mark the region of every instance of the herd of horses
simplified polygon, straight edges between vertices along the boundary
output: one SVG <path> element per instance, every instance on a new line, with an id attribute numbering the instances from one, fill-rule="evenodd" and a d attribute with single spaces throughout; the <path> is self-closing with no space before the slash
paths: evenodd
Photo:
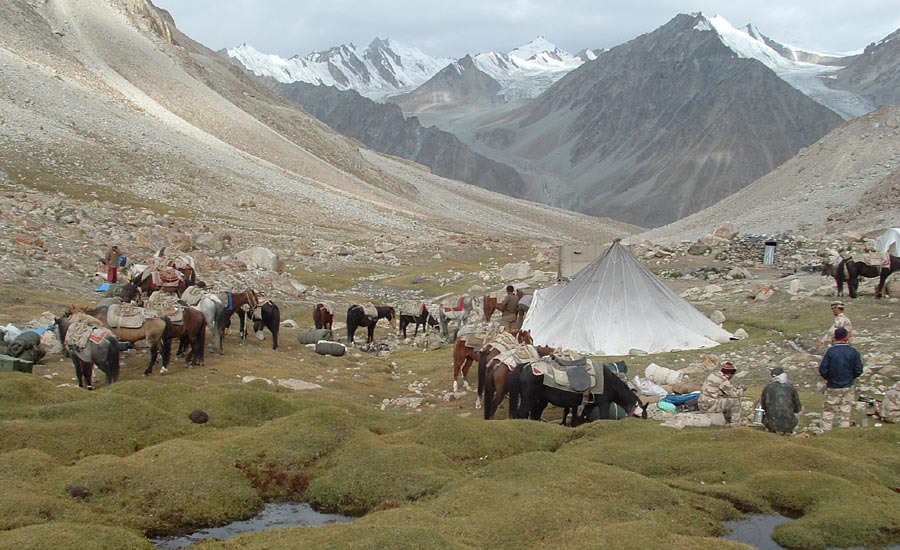
<path id="1" fill-rule="evenodd" d="M 272 334 L 272 350 L 277 349 L 281 314 L 276 303 L 250 288 L 239 291 L 205 294 L 189 307 L 184 307 L 181 322 L 175 323 L 168 316 L 144 318 L 142 325 L 135 327 L 110 326 L 107 317 L 110 305 L 122 303 L 137 303 L 154 292 L 168 292 L 182 296 L 187 288 L 197 283 L 193 266 L 151 277 L 146 270 L 137 272 L 115 298 L 109 298 L 92 308 L 73 308 L 68 314 L 82 311 L 108 327 L 110 333 L 98 341 L 91 340 L 82 350 L 66 350 L 72 361 L 80 387 L 93 388 L 92 375 L 94 365 L 106 374 L 107 384 L 118 380 L 122 343 L 146 342 L 150 351 L 149 362 L 143 374 L 150 375 L 161 358 L 160 374 L 166 373 L 171 359 L 172 340 L 180 341 L 176 355 L 183 355 L 188 366 L 204 365 L 207 331 L 211 332 L 211 348 L 223 355 L 223 341 L 234 314 L 238 314 L 240 339 L 247 339 L 250 323 L 261 340 L 264 327 Z M 571 416 L 573 425 L 585 420 L 593 407 L 599 407 L 600 418 L 607 418 L 610 403 L 615 403 L 632 414 L 643 407 L 638 397 L 619 376 L 603 367 L 604 391 L 599 394 L 589 394 L 587 403 L 582 393 L 564 391 L 542 384 L 542 374 L 536 374 L 527 363 L 509 366 L 496 360 L 499 352 L 489 343 L 483 347 L 473 347 L 457 334 L 476 312 L 489 321 L 499 304 L 495 297 L 465 295 L 436 304 L 436 311 L 423 304 L 417 313 L 400 313 L 392 306 L 376 306 L 371 310 L 359 305 L 351 305 L 346 312 L 347 342 L 353 346 L 357 329 L 366 327 L 366 344 L 373 344 L 378 320 L 385 319 L 395 328 L 399 319 L 399 336 L 407 339 L 407 328 L 412 325 L 416 337 L 420 328 L 439 327 L 443 338 L 453 342 L 453 392 L 457 391 L 460 380 L 464 389 L 469 390 L 468 372 L 473 364 L 479 365 L 476 407 L 483 407 L 484 419 L 494 419 L 503 399 L 509 398 L 509 418 L 539 418 L 545 407 L 551 403 L 564 409 L 564 421 L 569 412 L 583 405 L 583 413 Z M 851 298 L 857 298 L 860 277 L 879 278 L 874 295 L 880 298 L 888 275 L 900 269 L 900 258 L 891 255 L 889 265 L 879 267 L 848 259 L 841 260 L 837 266 L 825 266 L 822 273 L 834 276 L 838 295 L 842 296 L 845 281 Z M 333 327 L 334 315 L 331 308 L 322 302 L 313 307 L 313 322 L 317 329 Z M 69 318 L 56 318 L 55 329 L 60 342 L 66 342 Z M 519 344 L 533 345 L 528 331 L 513 331 Z M 554 350 L 540 346 L 534 347 L 541 358 Z"/>

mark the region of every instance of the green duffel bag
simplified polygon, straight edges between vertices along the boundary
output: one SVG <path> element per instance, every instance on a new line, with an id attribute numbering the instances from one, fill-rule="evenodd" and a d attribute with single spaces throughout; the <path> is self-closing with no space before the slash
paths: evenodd
<path id="1" fill-rule="evenodd" d="M 627 415 L 627 411 L 616 403 L 608 403 L 608 419 L 615 420 L 624 419 Z M 596 420 L 600 420 L 600 411 L 599 407 L 591 407 L 588 416 L 587 421 L 591 422 Z"/>
<path id="2" fill-rule="evenodd" d="M 0 372 L 7 372 L 16 371 L 31 374 L 33 371 L 33 362 L 20 358 L 7 355 L 0 355 Z"/>
<path id="3" fill-rule="evenodd" d="M 345 355 L 347 350 L 346 346 L 340 343 L 331 341 L 326 341 L 322 340 L 315 343 L 315 352 L 321 355 L 340 356 Z"/>
<path id="4" fill-rule="evenodd" d="M 298 340 L 300 344 L 314 344 L 321 340 L 333 340 L 333 333 L 331 329 L 314 329 L 302 332 L 298 334 Z"/>

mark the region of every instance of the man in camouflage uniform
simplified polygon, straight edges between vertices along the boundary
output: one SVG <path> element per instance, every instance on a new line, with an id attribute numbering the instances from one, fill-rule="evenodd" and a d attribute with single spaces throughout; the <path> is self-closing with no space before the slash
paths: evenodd
<path id="1" fill-rule="evenodd" d="M 777 367 L 771 370 L 773 381 L 764 388 L 760 398 L 760 404 L 765 412 L 763 423 L 769 431 L 785 434 L 790 434 L 798 423 L 798 414 L 801 410 L 801 405 L 798 393 L 794 387 L 787 380 L 787 375 L 781 367 Z"/>
<path id="2" fill-rule="evenodd" d="M 851 322 L 844 312 L 844 303 L 841 301 L 836 301 L 831 303 L 832 312 L 834 316 L 834 320 L 832 325 L 820 341 L 823 346 L 833 343 L 834 330 L 844 327 L 850 334 L 852 331 L 852 326 Z"/>
<path id="3" fill-rule="evenodd" d="M 741 399 L 745 387 L 732 385 L 731 381 L 737 370 L 731 362 L 725 362 L 719 371 L 711 373 L 704 382 L 698 402 L 700 412 L 721 412 L 731 426 L 740 425 Z"/>
<path id="4" fill-rule="evenodd" d="M 839 416 L 840 427 L 850 427 L 850 417 L 855 397 L 854 381 L 863 373 L 863 365 L 861 357 L 857 350 L 848 344 L 849 332 L 845 327 L 835 329 L 834 336 L 836 343 L 828 349 L 824 355 L 819 367 L 819 372 L 826 382 L 825 400 L 822 414 L 823 430 L 827 431 L 832 429 L 836 416 Z"/>
<path id="5" fill-rule="evenodd" d="M 890 423 L 900 423 L 900 380 L 886 391 L 884 398 L 877 409 L 876 414 L 882 421 Z"/>

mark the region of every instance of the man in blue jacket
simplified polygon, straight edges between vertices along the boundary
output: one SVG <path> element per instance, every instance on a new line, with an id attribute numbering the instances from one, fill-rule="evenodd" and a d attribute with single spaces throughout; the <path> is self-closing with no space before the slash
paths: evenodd
<path id="1" fill-rule="evenodd" d="M 863 373 L 863 365 L 861 357 L 857 350 L 848 344 L 849 332 L 845 327 L 838 327 L 834 333 L 835 343 L 825 353 L 819 367 L 819 372 L 826 382 L 825 398 L 822 415 L 823 431 L 832 430 L 836 415 L 840 417 L 840 427 L 849 427 L 851 411 L 855 400 L 855 391 L 854 386 L 855 380 Z"/>

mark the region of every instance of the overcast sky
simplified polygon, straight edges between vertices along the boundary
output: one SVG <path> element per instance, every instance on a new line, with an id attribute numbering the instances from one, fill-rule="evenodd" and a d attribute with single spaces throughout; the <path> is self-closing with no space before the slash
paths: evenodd
<path id="1" fill-rule="evenodd" d="M 653 30 L 680 13 L 702 12 L 708 16 L 721 15 L 737 28 L 751 22 L 763 33 L 783 43 L 826 52 L 840 53 L 859 50 L 900 28 L 900 4 L 895 0 L 788 0 L 773 2 L 766 0 L 566 0 L 391 0 L 369 1 L 331 0 L 153 0 L 156 5 L 170 11 L 180 30 L 214 50 L 249 43 L 260 51 L 289 57 L 348 43 L 367 45 L 374 37 L 389 38 L 410 46 L 415 46 L 432 56 L 457 57 L 492 50 L 506 52 L 540 35 L 572 54 L 584 48 L 610 48 Z"/>

